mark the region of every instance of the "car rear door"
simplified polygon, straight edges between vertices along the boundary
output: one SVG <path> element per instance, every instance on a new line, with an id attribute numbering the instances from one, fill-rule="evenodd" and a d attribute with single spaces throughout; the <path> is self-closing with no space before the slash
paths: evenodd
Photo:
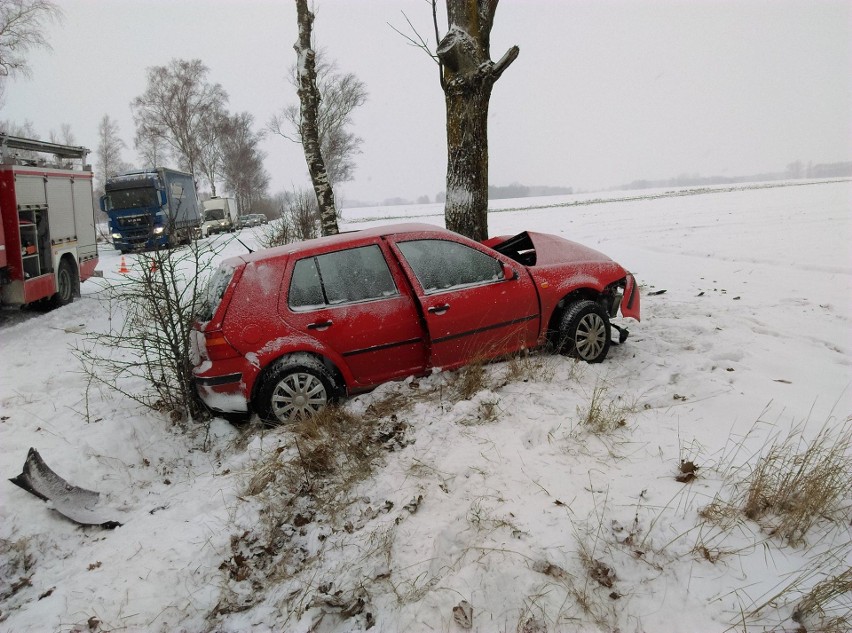
<path id="1" fill-rule="evenodd" d="M 525 271 L 516 272 L 520 265 L 473 241 L 442 233 L 437 235 L 395 236 L 391 238 L 395 252 L 400 258 L 403 268 L 410 278 L 420 304 L 429 335 L 429 360 L 431 366 L 450 369 L 478 360 L 482 360 L 536 345 L 540 328 L 540 312 L 538 296 L 532 281 Z"/>
<path id="2" fill-rule="evenodd" d="M 415 300 L 402 273 L 395 261 L 392 269 L 385 258 L 387 246 L 374 243 L 301 258 L 290 264 L 285 284 L 288 289 L 285 305 L 279 307 L 285 319 L 293 329 L 317 341 L 323 349 L 342 358 L 355 380 L 355 386 L 365 387 L 425 371 L 427 361 L 424 335 Z"/>

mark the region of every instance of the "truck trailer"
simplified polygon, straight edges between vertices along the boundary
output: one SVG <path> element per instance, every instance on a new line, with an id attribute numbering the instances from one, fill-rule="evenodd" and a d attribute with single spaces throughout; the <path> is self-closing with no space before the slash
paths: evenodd
<path id="1" fill-rule="evenodd" d="M 189 242 L 194 231 L 198 230 L 201 220 L 194 179 L 191 174 L 162 167 L 138 171 L 134 171 L 112 176 L 105 184 L 105 194 L 100 200 L 101 209 L 107 213 L 110 219 L 110 230 L 114 247 L 122 253 L 168 247 Z"/>
<path id="2" fill-rule="evenodd" d="M 80 283 L 97 274 L 98 255 L 96 239 L 91 167 L 85 163 L 89 149 L 11 136 L 0 132 L 0 285 L 0 301 L 4 305 L 23 305 L 39 303 L 50 306 L 65 305 L 80 295 Z"/>

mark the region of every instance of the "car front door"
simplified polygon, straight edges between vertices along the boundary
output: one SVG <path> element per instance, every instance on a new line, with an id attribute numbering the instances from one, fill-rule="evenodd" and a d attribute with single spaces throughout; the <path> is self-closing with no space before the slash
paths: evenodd
<path id="1" fill-rule="evenodd" d="M 399 268 L 390 269 L 381 247 L 377 243 L 299 259 L 291 265 L 286 304 L 281 306 L 282 313 L 291 327 L 319 342 L 321 347 L 342 357 L 354 378 L 356 387 L 366 387 L 397 378 L 423 372 L 426 367 L 425 340 L 415 301 Z"/>
<path id="2" fill-rule="evenodd" d="M 516 272 L 509 259 L 501 259 L 498 254 L 473 242 L 442 238 L 423 238 L 411 239 L 401 236 L 394 239 L 394 246 L 415 289 L 427 326 L 429 337 L 429 360 L 431 366 L 451 369 L 474 361 L 486 359 L 536 345 L 540 328 L 540 311 L 537 293 L 532 281 L 525 271 Z"/>

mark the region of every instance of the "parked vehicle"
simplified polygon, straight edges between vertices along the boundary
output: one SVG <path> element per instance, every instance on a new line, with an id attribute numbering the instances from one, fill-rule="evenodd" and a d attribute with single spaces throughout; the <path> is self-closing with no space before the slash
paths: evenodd
<path id="1" fill-rule="evenodd" d="M 213 197 L 202 202 L 203 214 L 203 222 L 201 226 L 201 235 L 205 237 L 212 234 L 234 231 L 237 227 L 239 217 L 236 200 L 234 198 L 222 197 Z"/>
<path id="2" fill-rule="evenodd" d="M 129 172 L 111 177 L 105 184 L 105 195 L 100 199 L 101 208 L 109 215 L 111 232 L 114 247 L 123 253 L 130 251 L 173 246 L 190 241 L 193 231 L 197 230 L 201 222 L 194 180 L 191 174 L 161 167 L 146 170 Z"/>
<path id="3" fill-rule="evenodd" d="M 0 134 L 0 282 L 0 302 L 5 305 L 23 305 L 42 302 L 57 306 L 69 303 L 80 294 L 80 283 L 97 274 L 98 256 L 92 190 L 92 171 L 86 160 L 89 150 L 83 147 L 68 146 Z"/>
<path id="4" fill-rule="evenodd" d="M 321 238 L 226 259 L 211 278 L 207 289 L 206 310 L 193 326 L 194 374 L 199 395 L 212 410 L 222 412 L 255 412 L 268 421 L 285 422 L 313 414 L 341 396 L 366 390 L 386 381 L 426 373 L 432 368 L 454 369 L 466 364 L 544 345 L 591 362 L 602 362 L 610 346 L 611 326 L 619 332 L 620 343 L 627 339 L 627 330 L 609 323 L 620 309 L 623 316 L 639 320 L 640 294 L 633 275 L 601 253 L 553 235 L 528 232 L 512 237 L 498 237 L 480 243 L 428 224 L 402 224 Z"/>

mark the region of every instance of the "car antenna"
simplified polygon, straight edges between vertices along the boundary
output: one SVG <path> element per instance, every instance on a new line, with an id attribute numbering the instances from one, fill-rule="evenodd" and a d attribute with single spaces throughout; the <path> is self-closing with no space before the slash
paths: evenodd
<path id="1" fill-rule="evenodd" d="M 245 247 L 249 254 L 253 253 L 254 251 L 243 242 L 239 237 L 235 236 L 234 235 L 234 239 L 240 243 L 243 247 Z"/>

